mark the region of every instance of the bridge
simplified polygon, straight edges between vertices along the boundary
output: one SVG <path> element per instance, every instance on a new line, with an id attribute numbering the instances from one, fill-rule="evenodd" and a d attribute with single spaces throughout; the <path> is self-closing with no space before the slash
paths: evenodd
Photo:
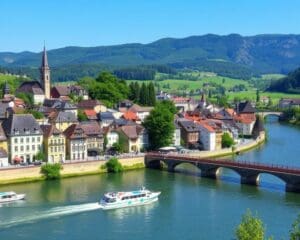
<path id="1" fill-rule="evenodd" d="M 268 111 L 264 112 L 257 112 L 258 115 L 264 118 L 267 116 L 276 116 L 280 117 L 282 114 L 282 112 L 276 111 Z"/>
<path id="2" fill-rule="evenodd" d="M 241 178 L 241 184 L 246 184 L 258 186 L 259 182 L 259 176 L 264 173 L 272 175 L 277 177 L 282 180 L 287 184 L 285 188 L 287 192 L 295 192 L 300 193 L 300 168 L 278 165 L 239 161 L 223 160 L 209 159 L 205 159 L 177 154 L 167 154 L 153 153 L 149 153 L 145 155 L 145 166 L 149 168 L 154 168 L 158 169 L 161 168 L 161 163 L 164 163 L 167 167 L 168 171 L 173 172 L 178 165 L 183 163 L 187 163 L 191 164 L 195 166 L 201 170 L 201 176 L 216 179 L 218 175 L 220 168 L 227 168 L 232 170 L 239 174 Z"/>

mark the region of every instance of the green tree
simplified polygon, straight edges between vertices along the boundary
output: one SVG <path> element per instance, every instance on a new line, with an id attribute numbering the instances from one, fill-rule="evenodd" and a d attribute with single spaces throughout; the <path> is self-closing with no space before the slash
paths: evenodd
<path id="1" fill-rule="evenodd" d="M 230 135 L 228 134 L 230 133 L 225 132 L 222 136 L 222 148 L 227 148 L 231 147 L 234 143 L 234 141 Z"/>
<path id="2" fill-rule="evenodd" d="M 261 219 L 260 220 L 257 216 L 253 216 L 250 210 L 247 210 L 246 214 L 243 215 L 241 223 L 238 225 L 236 229 L 235 234 L 238 240 L 263 240 L 265 235 L 265 228 L 263 223 Z"/>
<path id="3" fill-rule="evenodd" d="M 80 122 L 84 121 L 88 121 L 88 119 L 86 115 L 82 109 L 78 109 L 78 114 L 77 115 L 78 119 Z"/>
<path id="4" fill-rule="evenodd" d="M 108 139 L 106 135 L 105 134 L 103 145 L 105 151 L 107 149 Z"/>
<path id="5" fill-rule="evenodd" d="M 46 154 L 41 150 L 39 151 L 38 152 L 34 157 L 34 160 L 46 161 Z"/>
<path id="6" fill-rule="evenodd" d="M 45 176 L 47 180 L 52 180 L 61 178 L 60 177 L 60 170 L 62 169 L 62 165 L 60 163 L 56 163 L 52 164 L 48 163 L 41 166 L 41 173 Z"/>
<path id="7" fill-rule="evenodd" d="M 300 214 L 299 214 L 296 219 L 293 223 L 292 225 L 292 229 L 289 232 L 290 236 L 290 240 L 300 240 Z"/>
<path id="8" fill-rule="evenodd" d="M 148 91 L 149 95 L 148 104 L 146 105 L 150 106 L 154 106 L 156 102 L 156 97 L 154 85 L 151 81 L 148 85 Z"/>
<path id="9" fill-rule="evenodd" d="M 143 124 L 144 126 L 147 130 L 149 135 L 150 147 L 152 149 L 158 149 L 158 148 L 170 145 L 172 142 L 174 131 L 175 130 L 174 123 L 174 110 L 176 110 L 175 105 L 171 106 L 169 102 L 163 102 L 165 101 L 158 103 L 157 103 L 155 107 L 150 113 L 150 114 L 145 120 Z"/>
<path id="10" fill-rule="evenodd" d="M 122 165 L 117 158 L 113 157 L 114 158 L 109 159 L 106 163 L 105 165 L 107 169 L 108 172 L 111 172 L 116 173 L 121 172 L 123 171 L 123 167 Z"/>
<path id="11" fill-rule="evenodd" d="M 260 92 L 258 88 L 256 91 L 256 101 L 257 103 L 260 102 Z"/>
<path id="12" fill-rule="evenodd" d="M 34 105 L 34 99 L 32 94 L 28 93 L 25 93 L 21 92 L 23 93 L 18 93 L 16 96 L 24 101 L 24 102 L 28 108 L 32 108 Z"/>
<path id="13" fill-rule="evenodd" d="M 140 91 L 139 103 L 142 105 L 147 105 L 147 104 L 149 100 L 149 95 L 147 87 L 145 83 L 143 81 Z"/>

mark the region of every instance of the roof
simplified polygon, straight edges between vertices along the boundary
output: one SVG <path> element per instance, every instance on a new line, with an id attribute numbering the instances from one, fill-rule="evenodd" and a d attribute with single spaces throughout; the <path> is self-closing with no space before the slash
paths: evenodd
<path id="1" fill-rule="evenodd" d="M 152 107 L 143 107 L 136 104 L 133 104 L 128 110 L 132 112 L 136 112 L 134 113 L 141 112 L 149 112 L 154 108 Z"/>
<path id="2" fill-rule="evenodd" d="M 124 113 L 123 116 L 124 119 L 129 120 L 135 121 L 139 120 L 139 119 L 135 112 L 129 111 L 128 111 Z"/>
<path id="3" fill-rule="evenodd" d="M 193 121 L 186 120 L 185 120 L 178 121 L 179 124 L 185 131 L 190 132 L 195 132 L 199 131 L 199 129 L 198 125 L 193 122 Z"/>
<path id="4" fill-rule="evenodd" d="M 237 111 L 235 112 L 240 113 L 255 113 L 256 111 L 252 106 L 250 102 L 248 101 L 244 102 L 240 102 L 237 107 Z"/>
<path id="5" fill-rule="evenodd" d="M 244 114 L 239 114 L 234 116 L 234 119 L 239 122 L 246 124 L 250 124 L 254 122 L 256 119 L 256 118 L 255 114 L 251 113 L 246 113 L 248 114 L 242 113 Z"/>
<path id="6" fill-rule="evenodd" d="M 21 135 L 38 135 L 42 134 L 42 131 L 38 123 L 34 117 L 30 114 L 12 114 L 8 119 L 4 120 L 3 124 L 3 128 L 6 134 L 6 135 L 10 136 Z"/>
<path id="7" fill-rule="evenodd" d="M 116 118 L 114 117 L 112 112 L 108 112 L 108 111 L 106 112 L 100 112 L 99 114 L 99 118 L 101 121 L 106 120 L 113 120 Z"/>
<path id="8" fill-rule="evenodd" d="M 283 104 L 283 103 L 295 105 L 300 105 L 300 99 L 298 98 L 282 98 L 281 100 L 280 98 L 280 103 Z"/>
<path id="9" fill-rule="evenodd" d="M 53 135 L 58 135 L 62 133 L 62 132 L 58 130 L 55 126 L 56 125 L 42 125 L 40 126 L 43 132 L 44 137 L 49 137 Z"/>
<path id="10" fill-rule="evenodd" d="M 86 109 L 83 111 L 87 117 L 96 117 L 97 119 L 97 114 L 94 110 L 90 109 Z"/>
<path id="11" fill-rule="evenodd" d="M 69 126 L 64 132 L 65 136 L 70 139 L 83 139 L 87 137 L 87 136 L 84 132 L 83 127 L 82 129 L 81 125 L 77 124 L 73 124 Z"/>
<path id="12" fill-rule="evenodd" d="M 70 93 L 70 87 L 68 86 L 54 86 L 51 90 L 51 91 L 56 90 L 59 95 L 62 96 L 68 96 Z"/>
<path id="13" fill-rule="evenodd" d="M 2 124 L 0 124 L 0 141 L 6 141 L 7 139 L 7 138 L 3 129 Z"/>
<path id="14" fill-rule="evenodd" d="M 53 108 L 63 110 L 68 110 L 77 109 L 77 107 L 73 104 L 68 101 L 65 101 L 61 99 L 46 99 L 45 98 L 43 106 L 44 104 L 44 106 Z"/>
<path id="15" fill-rule="evenodd" d="M 121 131 L 130 139 L 137 139 L 141 133 L 144 129 L 141 125 L 126 125 L 121 127 L 120 126 L 119 131 Z"/>
<path id="16" fill-rule="evenodd" d="M 56 123 L 69 122 L 73 123 L 78 122 L 76 115 L 72 112 L 65 112 L 59 111 L 61 112 L 57 112 L 49 114 L 50 121 L 54 121 Z"/>
<path id="17" fill-rule="evenodd" d="M 87 100 L 83 100 L 81 101 L 77 104 L 78 108 L 87 109 L 94 108 L 96 106 L 103 105 L 99 100 L 95 100 L 89 99 Z"/>
<path id="18" fill-rule="evenodd" d="M 34 95 L 44 95 L 44 92 L 42 87 L 40 83 L 41 82 L 35 81 L 26 81 L 28 82 L 23 82 L 20 86 L 16 91 L 18 93 L 30 93 Z"/>
<path id="19" fill-rule="evenodd" d="M 98 137 L 101 137 L 102 135 L 102 131 L 100 125 L 96 122 L 83 122 L 79 124 L 81 125 L 79 126 L 83 129 L 84 133 L 88 136 L 93 136 L 98 135 Z"/>
<path id="20" fill-rule="evenodd" d="M 6 115 L 7 109 L 9 106 L 9 104 L 8 103 L 4 103 L 0 102 L 0 118 L 4 119 L 5 117 L 6 119 Z"/>

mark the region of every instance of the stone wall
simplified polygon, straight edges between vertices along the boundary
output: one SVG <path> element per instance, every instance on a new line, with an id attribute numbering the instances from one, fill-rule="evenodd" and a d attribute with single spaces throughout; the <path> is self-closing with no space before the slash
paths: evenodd
<path id="1" fill-rule="evenodd" d="M 22 167 L 8 168 L 0 169 L 0 184 L 12 183 L 17 182 L 24 182 L 29 181 L 38 180 L 42 178 L 40 171 L 41 167 L 39 166 L 31 166 L 27 167 Z M 63 164 L 63 169 L 61 172 L 62 176 L 75 175 L 82 175 L 100 172 L 100 167 L 105 164 L 105 161 L 87 161 L 85 162 L 79 162 L 69 163 Z M 144 164 L 144 157 L 137 157 L 133 158 L 128 158 L 119 160 L 123 166 L 128 166 L 128 167 L 132 166 L 136 164 Z"/>

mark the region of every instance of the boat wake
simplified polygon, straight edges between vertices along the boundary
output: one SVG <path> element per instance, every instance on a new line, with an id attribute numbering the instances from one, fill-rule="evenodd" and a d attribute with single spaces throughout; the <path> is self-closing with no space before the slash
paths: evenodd
<path id="1" fill-rule="evenodd" d="M 61 216 L 74 214 L 84 212 L 96 210 L 101 208 L 101 207 L 98 202 L 94 203 L 91 203 L 75 205 L 64 206 L 51 208 L 51 209 L 43 211 L 37 211 L 32 213 L 32 215 L 27 215 L 22 217 L 14 218 L 8 221 L 0 221 L 0 229 L 3 228 L 13 227 L 14 226 L 27 223 L 32 223 L 45 219 L 59 217 Z"/>

